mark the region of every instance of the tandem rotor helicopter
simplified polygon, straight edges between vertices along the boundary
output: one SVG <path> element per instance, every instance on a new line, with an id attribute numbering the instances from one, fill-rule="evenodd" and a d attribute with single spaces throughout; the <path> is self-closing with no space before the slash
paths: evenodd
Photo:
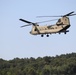
<path id="1" fill-rule="evenodd" d="M 70 31 L 68 30 L 67 29 L 71 26 L 70 23 L 69 16 L 73 16 L 76 15 L 75 13 L 74 15 L 74 11 L 73 11 L 69 13 L 64 15 L 58 16 L 37 16 L 40 17 L 62 17 L 60 18 L 59 18 L 57 22 L 55 23 L 57 24 L 52 25 L 50 25 L 46 26 L 48 25 L 44 26 L 39 26 L 39 24 L 38 23 L 34 23 L 23 19 L 18 19 L 21 21 L 28 23 L 28 25 L 24 25 L 20 27 L 24 27 L 32 25 L 32 31 L 31 29 L 30 34 L 35 35 L 41 35 L 42 38 L 46 33 L 47 38 L 48 36 L 49 38 L 49 34 L 58 33 L 60 34 L 61 33 L 67 34 L 66 33 Z M 46 22 L 46 21 L 45 20 L 45 22 Z"/>

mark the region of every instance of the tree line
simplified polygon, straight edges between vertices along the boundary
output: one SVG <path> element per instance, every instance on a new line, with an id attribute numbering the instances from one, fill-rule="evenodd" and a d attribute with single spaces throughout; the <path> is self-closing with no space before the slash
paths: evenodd
<path id="1" fill-rule="evenodd" d="M 76 75 L 76 53 L 71 53 L 69 54 L 63 54 L 59 56 L 57 55 L 54 57 L 48 56 L 35 58 L 31 57 L 32 58 L 15 58 L 11 60 L 5 60 L 1 58 L 0 59 L 0 75 Z"/>

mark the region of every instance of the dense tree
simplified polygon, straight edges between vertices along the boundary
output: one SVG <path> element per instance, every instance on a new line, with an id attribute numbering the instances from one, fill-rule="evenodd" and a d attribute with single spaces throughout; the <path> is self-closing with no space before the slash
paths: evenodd
<path id="1" fill-rule="evenodd" d="M 46 69 L 43 69 L 42 74 L 43 75 L 50 75 L 50 70 Z"/>
<path id="2" fill-rule="evenodd" d="M 7 61 L 7 60 L 0 59 L 0 75 L 76 75 L 76 53 L 73 53 L 69 54 L 65 54 L 67 55 L 63 54 L 59 56 L 58 55 L 55 57 L 46 56 L 42 58 L 40 57 L 39 57 L 36 59 L 32 57 L 30 58 L 20 58 L 22 59 L 18 58 L 15 58 L 11 60 Z"/>

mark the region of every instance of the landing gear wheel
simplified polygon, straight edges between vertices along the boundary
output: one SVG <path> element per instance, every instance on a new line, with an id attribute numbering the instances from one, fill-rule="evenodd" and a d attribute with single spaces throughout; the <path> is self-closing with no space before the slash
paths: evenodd
<path id="1" fill-rule="evenodd" d="M 46 36 L 49 37 L 48 33 Z"/>
<path id="2" fill-rule="evenodd" d="M 66 32 L 63 33 L 66 34 Z"/>
<path id="3" fill-rule="evenodd" d="M 43 35 L 42 33 L 41 37 L 45 36 Z"/>
<path id="4" fill-rule="evenodd" d="M 59 33 L 60 35 L 60 32 Z"/>

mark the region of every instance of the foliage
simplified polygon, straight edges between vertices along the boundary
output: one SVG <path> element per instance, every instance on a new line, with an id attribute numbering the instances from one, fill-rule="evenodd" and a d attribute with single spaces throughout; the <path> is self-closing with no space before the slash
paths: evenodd
<path id="1" fill-rule="evenodd" d="M 30 58 L 20 58 L 22 59 L 18 58 L 15 58 L 12 60 L 7 61 L 7 60 L 0 59 L 0 75 L 76 75 L 76 53 L 72 53 L 70 54 L 62 55 L 58 56 L 58 55 L 55 57 L 46 56 L 42 58 L 40 57 L 39 57 L 36 59 L 32 57 Z"/>

